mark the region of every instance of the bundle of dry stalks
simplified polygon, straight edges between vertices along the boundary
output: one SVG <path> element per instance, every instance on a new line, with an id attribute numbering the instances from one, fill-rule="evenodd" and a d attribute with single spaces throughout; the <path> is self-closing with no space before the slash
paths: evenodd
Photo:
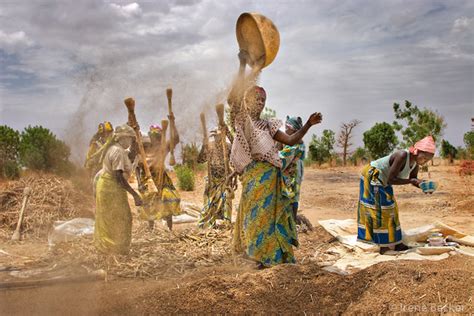
<path id="1" fill-rule="evenodd" d="M 92 213 L 93 202 L 92 197 L 75 189 L 69 181 L 57 176 L 44 174 L 38 175 L 34 174 L 9 183 L 0 191 L 0 229 L 6 235 L 11 235 L 11 231 L 15 229 L 23 197 L 23 191 L 26 186 L 31 187 L 31 192 L 26 209 L 22 225 L 22 233 L 35 237 L 43 237 L 51 227 L 54 221 L 59 220 L 71 219 L 78 216 L 85 216 Z"/>
<path id="2" fill-rule="evenodd" d="M 191 229 L 178 232 L 171 232 L 157 229 L 153 232 L 148 232 L 144 226 L 135 228 L 129 255 L 104 255 L 97 252 L 90 239 L 80 239 L 70 243 L 58 244 L 45 260 L 63 264 L 80 264 L 94 270 L 103 269 L 110 275 L 131 278 L 152 278 L 156 279 L 173 276 L 181 275 L 187 271 L 196 269 L 200 267 L 211 266 L 219 264 L 229 264 L 233 261 L 231 245 L 231 231 L 210 229 L 206 230 Z"/>

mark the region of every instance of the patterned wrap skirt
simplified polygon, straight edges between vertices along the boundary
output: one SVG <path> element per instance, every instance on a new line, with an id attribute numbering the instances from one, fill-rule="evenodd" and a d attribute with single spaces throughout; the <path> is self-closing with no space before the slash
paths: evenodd
<path id="1" fill-rule="evenodd" d="M 181 213 L 180 203 L 181 201 L 179 193 L 173 184 L 172 180 L 166 171 L 163 173 L 163 184 L 161 200 L 157 198 L 155 193 L 142 192 L 142 197 L 144 201 L 144 207 L 140 207 L 140 219 L 151 221 L 164 219 L 173 216 L 180 215 Z M 158 176 L 152 173 L 153 180 L 156 186 L 158 183 Z M 145 181 L 144 177 L 141 181 Z"/>
<path id="2" fill-rule="evenodd" d="M 228 186 L 226 186 L 226 178 L 217 179 L 212 177 L 212 180 L 207 179 L 206 184 L 204 195 L 204 206 L 201 212 L 201 217 L 199 221 L 199 227 L 214 226 L 217 219 L 221 219 L 225 220 L 230 223 L 231 222 L 232 208 L 232 200 L 228 198 L 229 190 Z"/>
<path id="3" fill-rule="evenodd" d="M 358 206 L 358 240 L 376 244 L 382 247 L 394 246 L 398 244 L 402 243 L 402 234 L 399 220 L 398 207 L 394 196 L 393 187 L 390 185 L 384 187 L 378 177 L 379 170 L 369 164 L 362 171 L 360 182 L 360 194 Z"/>
<path id="4" fill-rule="evenodd" d="M 292 214 L 290 200 L 282 195 L 281 186 L 282 179 L 280 169 L 267 162 L 257 162 L 253 161 L 246 169 L 242 177 L 242 192 L 234 232 L 234 250 L 238 253 L 245 253 L 252 259 L 266 266 L 270 266 L 283 263 L 294 263 L 295 259 L 292 246 L 298 246 L 296 227 Z"/>
<path id="5" fill-rule="evenodd" d="M 97 249 L 105 253 L 110 253 L 127 254 L 131 243 L 132 227 L 132 216 L 128 200 L 127 193 L 114 178 L 113 176 L 107 173 L 103 173 L 98 177 L 96 189 L 96 207 L 94 237 L 94 243 Z"/>

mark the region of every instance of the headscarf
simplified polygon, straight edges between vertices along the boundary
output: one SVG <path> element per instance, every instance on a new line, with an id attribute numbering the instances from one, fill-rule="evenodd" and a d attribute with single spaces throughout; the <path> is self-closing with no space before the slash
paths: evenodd
<path id="1" fill-rule="evenodd" d="M 260 117 L 260 115 L 263 110 L 265 106 L 266 96 L 266 92 L 262 87 L 256 86 L 252 86 L 246 90 L 244 96 L 244 100 L 243 98 L 245 108 L 250 116 L 252 120 L 258 120 Z"/>
<path id="2" fill-rule="evenodd" d="M 156 124 L 154 124 L 150 126 L 149 130 L 149 134 L 160 134 L 162 132 L 162 128 L 158 125 Z"/>
<path id="3" fill-rule="evenodd" d="M 98 133 L 101 134 L 104 132 L 105 128 L 105 127 L 104 123 L 99 123 L 98 128 Z"/>
<path id="4" fill-rule="evenodd" d="M 287 116 L 286 119 L 285 125 L 290 128 L 294 130 L 299 130 L 303 127 L 303 123 L 301 117 L 293 117 Z"/>
<path id="5" fill-rule="evenodd" d="M 409 150 L 411 154 L 417 155 L 419 150 L 420 151 L 426 152 L 428 153 L 435 154 L 436 146 L 435 142 L 432 136 L 430 135 L 429 135 L 414 144 Z"/>
<path id="6" fill-rule="evenodd" d="M 98 127 L 98 132 L 99 134 L 103 134 L 105 132 L 113 132 L 113 128 L 112 125 L 109 121 L 105 121 L 105 122 L 99 124 Z"/>
<path id="7" fill-rule="evenodd" d="M 117 126 L 113 134 L 113 137 L 109 137 L 104 145 L 95 153 L 93 157 L 97 155 L 100 155 L 99 164 L 102 165 L 105 155 L 110 147 L 114 144 L 119 141 L 120 138 L 125 137 L 130 137 L 135 138 L 136 136 L 135 132 L 132 127 L 131 127 L 127 124 L 122 124 L 124 125 Z"/>
<path id="8" fill-rule="evenodd" d="M 112 122 L 106 121 L 103 123 L 104 129 L 104 131 L 107 132 L 113 132 L 113 127 L 111 123 Z"/>
<path id="9" fill-rule="evenodd" d="M 132 127 L 131 128 L 128 124 L 125 124 L 118 126 L 115 128 L 114 137 L 117 141 L 121 138 L 124 137 L 130 137 L 135 138 L 136 135 L 135 132 Z"/>
<path id="10" fill-rule="evenodd" d="M 151 125 L 149 129 L 148 135 L 150 138 L 150 139 L 152 146 L 159 145 L 159 141 L 162 133 L 162 129 L 159 125 L 155 124 L 153 125 Z"/>

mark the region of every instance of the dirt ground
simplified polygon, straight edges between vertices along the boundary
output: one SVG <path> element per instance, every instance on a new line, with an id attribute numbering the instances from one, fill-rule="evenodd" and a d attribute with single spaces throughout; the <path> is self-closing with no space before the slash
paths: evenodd
<path id="1" fill-rule="evenodd" d="M 157 279 L 147 278 L 111 278 L 106 281 L 80 282 L 16 289 L 0 289 L 0 315 L 31 314 L 69 314 L 78 315 L 155 314 L 186 313 L 199 314 L 222 313 L 347 314 L 369 314 L 408 312 L 432 312 L 473 313 L 474 273 L 474 258 L 460 255 L 453 256 L 441 261 L 401 261 L 381 263 L 347 276 L 327 272 L 309 259 L 319 250 L 336 241 L 317 224 L 317 220 L 355 218 L 358 193 L 359 167 L 305 168 L 305 180 L 302 187 L 301 208 L 315 226 L 315 230 L 307 234 L 300 234 L 300 247 L 296 252 L 298 265 L 283 265 L 261 271 L 248 264 L 235 265 L 225 260 L 219 265 L 197 267 L 179 274 Z M 474 178 L 457 176 L 457 166 L 446 166 L 437 162 L 423 178 L 431 178 L 439 183 L 438 191 L 431 195 L 425 195 L 416 188 L 409 186 L 395 187 L 395 193 L 399 204 L 402 227 L 405 229 L 441 221 L 467 234 L 474 235 L 474 197 L 472 190 Z M 0 249 L 11 255 L 7 257 L 0 254 L 0 277 L 8 266 L 26 266 L 48 252 L 47 240 L 34 238 L 18 242 L 0 240 Z M 183 201 L 202 204 L 203 175 L 198 173 L 196 190 L 192 192 L 181 192 Z M 190 225 L 177 225 L 178 231 Z"/>

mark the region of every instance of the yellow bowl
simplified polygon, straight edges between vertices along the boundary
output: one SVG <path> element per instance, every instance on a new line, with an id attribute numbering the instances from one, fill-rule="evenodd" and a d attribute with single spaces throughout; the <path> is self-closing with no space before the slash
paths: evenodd
<path id="1" fill-rule="evenodd" d="M 278 30 L 271 20 L 261 14 L 255 13 L 243 13 L 238 18 L 236 26 L 236 34 L 240 49 L 244 50 L 248 52 L 251 60 L 250 63 L 251 66 L 264 55 L 264 63 L 263 68 L 272 63 L 278 52 L 280 44 L 280 36 Z"/>

